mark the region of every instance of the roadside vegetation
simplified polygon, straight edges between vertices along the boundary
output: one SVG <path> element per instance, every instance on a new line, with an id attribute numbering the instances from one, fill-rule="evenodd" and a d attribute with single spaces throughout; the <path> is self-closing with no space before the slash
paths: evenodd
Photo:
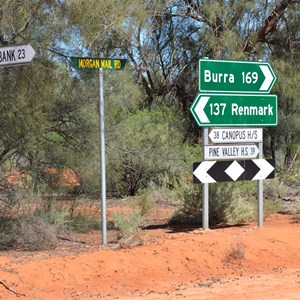
<path id="1" fill-rule="evenodd" d="M 119 240 L 126 243 L 131 235 L 137 235 L 152 207 L 160 203 L 170 203 L 177 207 L 168 224 L 200 223 L 202 218 L 201 205 L 202 194 L 201 185 L 192 184 L 192 163 L 202 160 L 202 132 L 188 111 L 198 92 L 198 62 L 200 58 L 261 61 L 269 61 L 278 79 L 270 93 L 278 95 L 278 126 L 263 128 L 264 157 L 276 159 L 276 178 L 264 181 L 265 217 L 277 211 L 293 212 L 299 221 L 299 203 L 300 145 L 300 91 L 298 84 L 300 80 L 299 1 L 269 1 L 265 3 L 254 1 L 117 1 L 113 0 L 89 1 L 31 1 L 3 0 L 0 6 L 0 46 L 30 44 L 37 54 L 29 65 L 0 68 L 0 248 L 33 250 L 55 247 L 57 239 L 67 231 L 100 229 L 99 221 L 89 215 L 91 200 L 100 196 L 99 154 L 99 104 L 97 71 L 74 70 L 70 57 L 96 57 L 127 58 L 127 64 L 123 71 L 104 71 L 107 196 L 127 200 L 130 213 L 114 215 L 113 227 L 119 229 Z M 210 184 L 210 224 L 235 224 L 252 221 L 256 216 L 256 183 L 250 182 Z"/>

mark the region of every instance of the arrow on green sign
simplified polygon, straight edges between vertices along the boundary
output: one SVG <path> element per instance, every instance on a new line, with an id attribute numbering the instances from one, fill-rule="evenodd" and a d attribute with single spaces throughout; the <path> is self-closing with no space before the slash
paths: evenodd
<path id="1" fill-rule="evenodd" d="M 277 126 L 277 95 L 246 95 L 228 94 L 224 95 L 218 94 L 205 94 L 199 93 L 190 109 L 191 112 L 195 120 L 200 127 L 223 126 L 243 126 L 241 125 L 250 126 Z"/>
<path id="2" fill-rule="evenodd" d="M 276 80 L 276 77 L 269 63 L 262 62 L 242 61 L 231 61 L 219 60 L 199 59 L 199 91 L 204 92 L 252 93 L 263 94 L 269 93 Z"/>

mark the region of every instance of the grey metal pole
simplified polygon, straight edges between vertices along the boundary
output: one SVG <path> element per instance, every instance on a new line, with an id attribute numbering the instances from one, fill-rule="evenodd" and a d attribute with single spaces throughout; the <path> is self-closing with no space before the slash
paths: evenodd
<path id="1" fill-rule="evenodd" d="M 209 228 L 209 185 L 208 183 L 204 183 L 203 185 L 202 194 L 202 199 L 203 197 L 202 204 L 202 229 L 204 230 L 208 230 Z M 208 144 L 208 128 L 204 128 L 203 131 L 203 153 L 204 151 L 204 146 Z"/>
<path id="2" fill-rule="evenodd" d="M 105 156 L 105 141 L 104 118 L 104 103 L 103 80 L 103 70 L 101 67 L 99 70 L 99 101 L 100 105 L 99 108 L 100 112 L 99 116 L 100 128 L 100 162 L 101 184 L 101 192 L 102 202 L 101 200 L 102 208 L 102 245 L 106 245 L 107 243 L 107 233 L 106 210 L 106 179 Z"/>
<path id="3" fill-rule="evenodd" d="M 263 228 L 264 224 L 263 223 L 264 219 L 263 202 L 263 180 L 258 180 L 257 185 L 257 190 L 258 196 L 257 194 L 258 202 L 258 227 Z M 261 142 L 260 141 L 258 145 L 259 147 L 259 159 L 262 159 L 263 157 L 263 143 Z"/>

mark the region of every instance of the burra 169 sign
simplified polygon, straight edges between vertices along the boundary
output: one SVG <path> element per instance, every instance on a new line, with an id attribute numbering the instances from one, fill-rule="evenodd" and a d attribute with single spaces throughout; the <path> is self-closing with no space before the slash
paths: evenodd
<path id="1" fill-rule="evenodd" d="M 264 94 L 269 93 L 276 80 L 276 77 L 269 63 L 248 61 L 231 61 L 219 60 L 199 59 L 199 92 L 209 92 L 248 93 Z"/>

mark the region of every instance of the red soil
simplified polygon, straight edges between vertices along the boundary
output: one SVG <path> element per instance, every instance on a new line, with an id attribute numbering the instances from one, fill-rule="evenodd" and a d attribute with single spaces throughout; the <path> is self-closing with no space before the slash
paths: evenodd
<path id="1" fill-rule="evenodd" d="M 197 300 L 206 299 L 300 299 L 300 224 L 294 223 L 291 216 L 275 214 L 267 218 L 262 229 L 257 228 L 254 223 L 243 226 L 216 228 L 204 233 L 198 228 L 177 226 L 173 227 L 153 226 L 143 230 L 142 237 L 144 242 L 142 246 L 124 249 L 114 248 L 112 244 L 106 247 L 100 246 L 100 232 L 92 232 L 77 237 L 86 243 L 72 242 L 73 249 L 62 246 L 52 251 L 26 253 L 17 251 L 1 253 L 0 262 L 0 299 L 7 299 L 127 299 L 144 299 L 148 300 L 181 299 Z M 233 246 L 238 246 L 240 258 L 236 257 L 230 260 L 228 255 Z"/>

